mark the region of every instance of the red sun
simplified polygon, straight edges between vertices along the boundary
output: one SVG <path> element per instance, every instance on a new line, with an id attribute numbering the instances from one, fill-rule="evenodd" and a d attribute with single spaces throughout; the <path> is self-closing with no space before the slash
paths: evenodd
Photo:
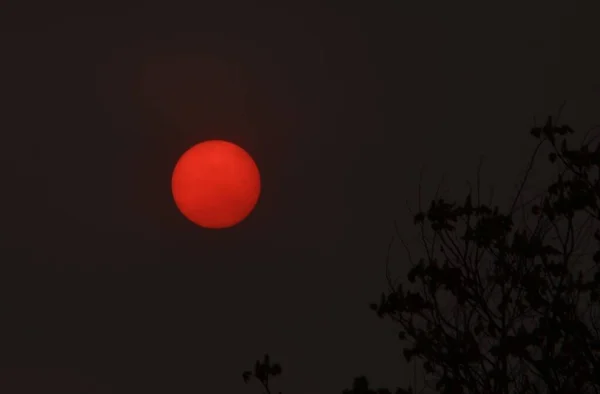
<path id="1" fill-rule="evenodd" d="M 172 192 L 175 204 L 183 215 L 198 226 L 215 229 L 232 227 L 242 221 L 252 212 L 259 198 L 261 185 L 259 171 L 252 157 L 244 150 L 235 144 L 221 140 L 210 140 L 198 144 L 192 147 L 183 154 L 178 161 L 173 171 L 172 178 Z"/>

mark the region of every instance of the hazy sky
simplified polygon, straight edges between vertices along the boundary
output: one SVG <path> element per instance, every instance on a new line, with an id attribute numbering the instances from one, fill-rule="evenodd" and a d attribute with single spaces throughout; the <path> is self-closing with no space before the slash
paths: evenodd
<path id="1" fill-rule="evenodd" d="M 287 394 L 336 394 L 351 384 L 353 376 L 367 374 L 376 386 L 405 384 L 408 374 L 393 327 L 377 319 L 367 306 L 384 288 L 384 258 L 395 218 L 408 238 L 415 233 L 405 206 L 416 207 L 419 172 L 425 165 L 424 198 L 429 200 L 444 172 L 447 192 L 460 196 L 474 173 L 479 155 L 485 154 L 484 177 L 497 185 L 498 204 L 509 195 L 532 144 L 527 134 L 535 116 L 541 121 L 567 99 L 563 118 L 579 131 L 600 122 L 600 36 L 597 28 L 598 2 L 406 2 L 397 0 L 360 2 L 360 6 L 314 6 L 308 3 L 251 6 L 254 2 L 214 2 L 219 6 L 181 5 L 171 2 L 127 8 L 124 4 L 42 3 L 36 8 L 22 2 L 0 7 L 0 94 L 2 99 L 0 241 L 2 253 L 0 279 L 0 391 L 13 393 L 257 393 L 257 386 L 245 386 L 240 374 L 266 351 L 283 364 L 284 373 L 275 388 Z M 253 156 L 262 173 L 263 191 L 256 209 L 246 221 L 227 231 L 198 229 L 177 212 L 170 195 L 170 174 L 179 155 L 193 144 L 214 137 L 239 143 Z M 397 273 L 407 268 L 398 250 Z"/>

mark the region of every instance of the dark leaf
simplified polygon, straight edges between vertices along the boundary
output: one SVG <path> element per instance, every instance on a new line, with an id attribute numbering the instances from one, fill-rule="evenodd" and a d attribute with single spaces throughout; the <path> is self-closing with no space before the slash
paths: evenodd
<path id="1" fill-rule="evenodd" d="M 251 371 L 246 371 L 244 372 L 243 372 L 242 376 L 245 383 L 248 383 L 252 374 Z"/>
<path id="2" fill-rule="evenodd" d="M 414 216 L 414 224 L 418 224 L 423 222 L 425 217 L 425 214 L 421 212 Z"/>
<path id="3" fill-rule="evenodd" d="M 281 374 L 282 373 L 282 369 L 280 365 L 281 364 L 276 363 L 275 364 L 271 366 L 270 374 L 273 376 L 276 376 Z"/>
<path id="4" fill-rule="evenodd" d="M 553 117 L 549 116 L 545 125 L 542 131 L 547 138 L 552 142 L 555 142 L 554 129 L 552 122 L 552 118 Z"/>
<path id="5" fill-rule="evenodd" d="M 471 215 L 473 209 L 472 202 L 472 198 L 470 192 L 466 197 L 464 205 L 465 214 L 470 215 Z"/>

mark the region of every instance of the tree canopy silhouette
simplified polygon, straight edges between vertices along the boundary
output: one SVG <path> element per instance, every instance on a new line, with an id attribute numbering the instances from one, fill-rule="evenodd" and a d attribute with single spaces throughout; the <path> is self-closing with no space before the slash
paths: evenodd
<path id="1" fill-rule="evenodd" d="M 459 203 L 436 196 L 425 210 L 420 208 L 414 217 L 423 249 L 421 258 L 416 260 L 397 230 L 396 237 L 404 247 L 411 267 L 403 284 L 391 277 L 388 260 L 385 267 L 389 290 L 382 293 L 378 302 L 370 305 L 379 317 L 390 319 L 398 325 L 398 338 L 411 344 L 403 350 L 406 361 L 420 359 L 426 376 L 432 377 L 437 391 L 443 394 L 479 393 L 532 394 L 600 393 L 600 340 L 598 308 L 600 296 L 600 203 L 600 143 L 588 138 L 593 128 L 573 147 L 573 128 L 556 124 L 550 116 L 543 127 L 534 126 L 530 131 L 537 143 L 515 197 L 507 209 L 483 203 L 480 193 L 480 166 L 477 172 L 477 186 Z M 547 152 L 547 164 L 557 170 L 557 176 L 534 197 L 525 201 L 524 192 L 533 168 L 545 148 Z M 252 376 L 261 381 L 269 394 L 268 377 L 281 373 L 280 366 L 273 370 L 266 357 L 266 366 L 258 362 L 253 375 L 250 371 L 243 373 L 246 381 Z M 370 389 L 366 377 L 360 376 L 344 394 L 390 394 L 389 389 Z M 396 394 L 413 393 L 413 387 L 395 389 Z"/>

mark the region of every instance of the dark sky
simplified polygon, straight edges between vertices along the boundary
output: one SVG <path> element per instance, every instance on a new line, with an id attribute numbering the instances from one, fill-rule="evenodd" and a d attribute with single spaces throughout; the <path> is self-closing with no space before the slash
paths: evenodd
<path id="1" fill-rule="evenodd" d="M 495 185 L 498 204 L 508 197 L 532 144 L 527 134 L 535 116 L 542 120 L 567 100 L 563 118 L 580 131 L 600 121 L 600 35 L 597 28 L 600 2 L 584 2 L 413 2 L 381 0 L 327 7 L 306 2 L 279 2 L 278 6 L 231 1 L 132 5 L 82 2 L 44 2 L 36 6 L 17 1 L 0 7 L 0 96 L 2 103 L 0 229 L 0 391 L 10 393 L 257 393 L 257 387 L 244 386 L 240 373 L 267 351 L 284 365 L 278 388 L 286 394 L 334 394 L 349 386 L 354 376 L 365 373 L 379 386 L 405 384 L 408 374 L 393 327 L 377 319 L 367 306 L 384 288 L 384 261 L 394 218 L 409 238 L 415 234 L 405 204 L 416 208 L 419 173 L 425 165 L 424 198 L 428 200 L 445 172 L 447 193 L 460 196 L 474 174 L 479 154 L 485 154 L 484 176 Z M 254 158 L 262 173 L 263 191 L 254 213 L 237 227 L 216 232 L 195 227 L 177 212 L 170 195 L 170 174 L 179 155 L 194 144 L 213 137 L 241 144 Z M 406 268 L 398 251 L 397 272 Z"/>

